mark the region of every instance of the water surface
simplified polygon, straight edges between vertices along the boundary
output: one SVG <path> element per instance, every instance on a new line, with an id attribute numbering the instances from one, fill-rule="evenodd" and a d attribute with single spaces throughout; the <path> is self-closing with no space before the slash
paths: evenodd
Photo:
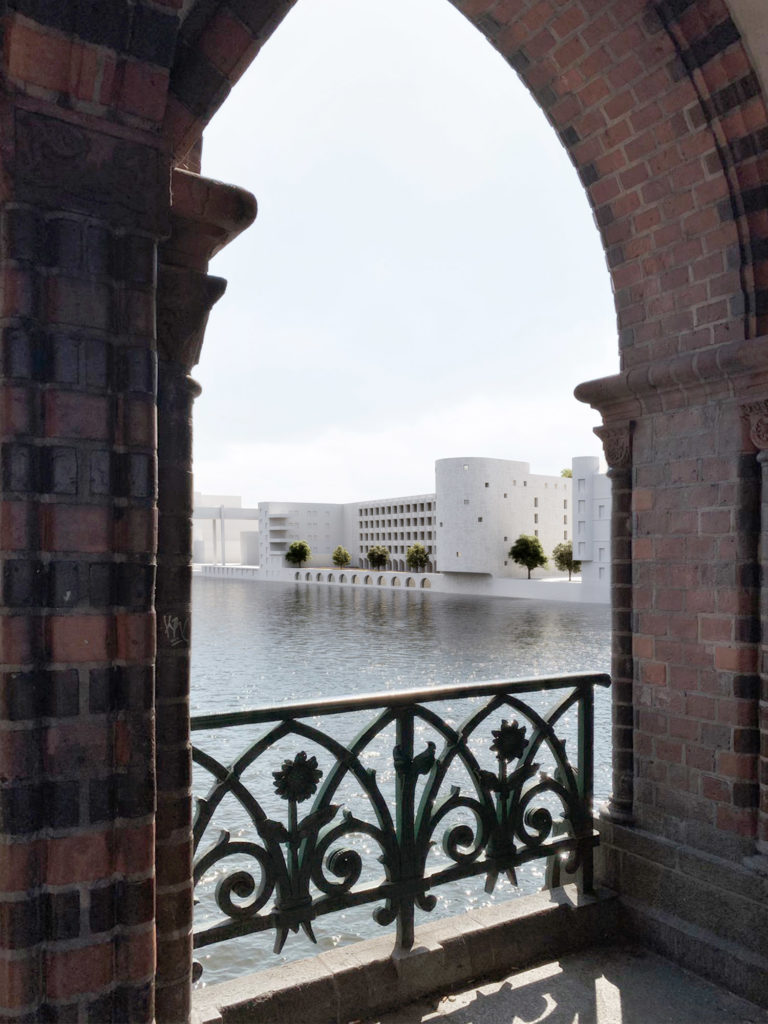
<path id="1" fill-rule="evenodd" d="M 193 586 L 192 714 L 232 711 L 288 701 L 495 679 L 506 679 L 584 671 L 610 671 L 610 611 L 604 606 L 436 594 L 420 590 L 224 580 L 196 577 Z M 291 935 L 278 959 L 271 952 L 272 936 L 256 934 L 201 950 L 206 984 L 338 945 L 384 933 L 371 919 L 372 905 L 321 918 L 315 924 L 318 947 L 301 935 Z M 602 689 L 596 696 L 596 799 L 608 797 L 610 775 L 610 697 Z M 437 889 L 438 906 L 429 918 L 457 913 L 489 902 L 479 878 Z M 244 730 L 221 732 L 214 740 L 207 734 L 195 734 L 195 741 L 216 751 L 224 762 L 250 742 Z M 520 891 L 532 891 L 542 885 L 544 863 L 529 864 L 519 876 Z M 234 834 L 252 838 L 250 825 L 234 801 L 224 825 Z M 216 919 L 211 897 L 215 876 L 200 891 L 199 921 Z M 389 737 L 382 737 L 382 771 L 390 769 Z M 359 726 L 340 720 L 332 728 L 351 734 Z M 506 881 L 497 890 L 502 899 L 516 892 Z M 271 779 L 262 767 L 261 791 L 271 789 Z M 467 709 L 458 703 L 451 711 L 461 721 Z M 209 782 L 196 778 L 196 789 L 201 795 Z"/>

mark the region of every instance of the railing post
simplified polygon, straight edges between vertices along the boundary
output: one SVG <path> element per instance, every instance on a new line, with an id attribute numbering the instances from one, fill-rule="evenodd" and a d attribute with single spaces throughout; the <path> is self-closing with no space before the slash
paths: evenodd
<path id="1" fill-rule="evenodd" d="M 592 683 L 581 686 L 581 694 L 578 706 L 578 785 L 585 812 L 584 828 L 585 838 L 580 851 L 580 863 L 577 879 L 579 891 L 583 893 L 592 893 L 594 888 L 593 849 L 591 838 L 593 813 L 592 809 L 594 780 L 594 689 Z"/>
<path id="2" fill-rule="evenodd" d="M 414 801 L 415 779 L 413 771 L 414 747 L 414 721 L 411 709 L 404 709 L 397 714 L 396 731 L 396 744 L 393 754 L 396 771 L 396 822 L 398 845 L 400 853 L 400 883 L 411 878 L 415 868 Z M 405 951 L 412 949 L 414 939 L 414 900 L 412 892 L 401 891 L 398 907 L 396 948 Z"/>

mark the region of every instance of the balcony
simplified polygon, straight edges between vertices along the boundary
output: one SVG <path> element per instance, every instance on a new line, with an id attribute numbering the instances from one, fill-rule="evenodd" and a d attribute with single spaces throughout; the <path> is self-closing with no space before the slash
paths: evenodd
<path id="1" fill-rule="evenodd" d="M 507 966 L 491 949 L 519 950 L 521 941 L 549 950 L 583 937 L 595 938 L 616 909 L 612 895 L 593 892 L 593 851 L 598 839 L 592 816 L 594 687 L 610 685 L 607 675 L 582 674 L 551 678 L 482 683 L 324 700 L 194 718 L 197 807 L 194 830 L 197 913 L 194 943 L 197 956 L 214 944 L 272 932 L 278 954 L 298 931 L 311 943 L 327 914 L 355 914 L 370 906 L 375 927 L 389 933 L 266 973 L 274 981 L 281 973 L 294 991 L 298 972 L 327 980 L 329 956 L 343 976 L 352 957 L 358 982 L 366 975 L 369 988 L 387 993 L 390 972 L 405 969 L 422 981 L 398 991 L 400 1004 L 438 986 L 453 987 L 481 968 Z M 487 895 L 512 885 L 535 863 L 545 870 L 548 889 L 523 898 L 417 926 L 417 915 L 439 917 L 442 897 L 479 878 Z M 202 990 L 200 1008 L 233 986 L 263 985 L 258 975 Z M 465 951 L 463 957 L 443 953 L 452 943 Z M 566 889 L 557 888 L 565 880 L 577 882 Z"/>

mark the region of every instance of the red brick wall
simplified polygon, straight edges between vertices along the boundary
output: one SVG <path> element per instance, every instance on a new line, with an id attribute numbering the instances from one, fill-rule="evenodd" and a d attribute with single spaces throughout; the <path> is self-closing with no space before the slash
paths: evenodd
<path id="1" fill-rule="evenodd" d="M 11 0 L 4 6 L 0 282 L 0 540 L 3 598 L 0 635 L 0 1012 L 22 1020 L 148 1020 L 152 1015 L 154 930 L 153 579 L 156 545 L 155 253 L 158 240 L 169 232 L 170 158 L 184 160 L 229 89 L 292 5 L 290 0 L 198 0 L 180 18 L 181 0 L 93 3 L 82 0 Z M 768 333 L 768 201 L 765 196 L 768 118 L 757 79 L 724 0 L 457 0 L 456 4 L 520 74 L 566 146 L 595 213 L 615 291 L 623 377 L 585 391 L 612 429 L 634 426 L 630 473 L 632 562 L 622 567 L 617 717 L 626 763 L 635 765 L 628 796 L 640 825 L 731 857 L 749 848 L 756 834 L 759 601 L 757 586 L 759 491 L 754 449 L 744 433 L 740 404 L 768 394 L 760 344 L 737 346 Z"/>

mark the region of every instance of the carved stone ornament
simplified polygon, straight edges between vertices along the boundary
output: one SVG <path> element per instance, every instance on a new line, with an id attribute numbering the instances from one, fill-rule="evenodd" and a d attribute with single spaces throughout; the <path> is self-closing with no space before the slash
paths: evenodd
<path id="1" fill-rule="evenodd" d="M 227 281 L 189 269 L 161 266 L 158 271 L 157 332 L 158 351 L 161 358 L 181 363 L 189 370 L 198 362 L 210 309 L 225 291 Z"/>
<path id="2" fill-rule="evenodd" d="M 594 428 L 594 432 L 600 439 L 603 445 L 606 461 L 610 469 L 619 469 L 628 468 L 631 463 L 631 440 L 630 423 L 622 426 L 614 427 L 605 426 Z"/>
<path id="3" fill-rule="evenodd" d="M 15 123 L 16 153 L 13 172 L 19 197 L 46 206 L 75 210 L 108 219 L 114 223 L 155 229 L 163 226 L 156 223 L 161 211 L 161 196 L 167 196 L 167 183 L 164 192 L 162 186 L 164 178 L 160 155 L 157 148 L 79 126 L 66 121 L 18 110 Z"/>
<path id="4" fill-rule="evenodd" d="M 768 449 L 768 398 L 743 406 L 741 412 L 742 418 L 748 422 L 750 438 L 755 447 L 762 450 Z"/>

